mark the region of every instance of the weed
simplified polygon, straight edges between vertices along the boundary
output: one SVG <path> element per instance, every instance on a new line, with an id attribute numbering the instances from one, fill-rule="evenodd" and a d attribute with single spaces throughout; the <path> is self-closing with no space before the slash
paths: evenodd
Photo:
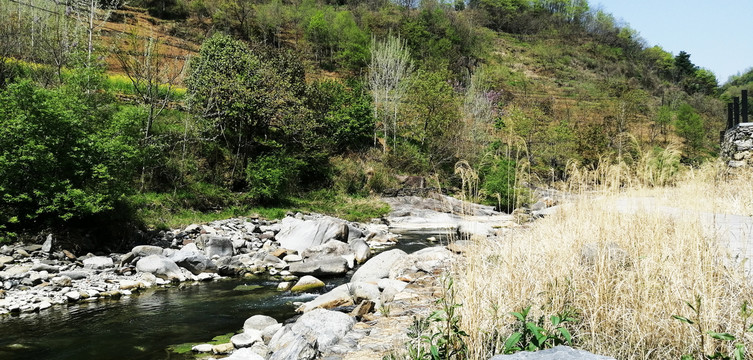
<path id="1" fill-rule="evenodd" d="M 441 309 L 434 311 L 428 318 L 413 318 L 413 324 L 409 327 L 407 335 L 411 339 L 408 343 L 408 359 L 415 360 L 428 359 L 432 360 L 447 359 L 458 359 L 465 358 L 467 354 L 467 347 L 463 338 L 469 335 L 460 328 L 461 319 L 457 309 L 463 305 L 455 303 L 455 292 L 453 278 L 447 278 L 445 285 L 445 295 L 436 302 L 441 305 Z"/>
<path id="2" fill-rule="evenodd" d="M 506 340 L 504 344 L 504 353 L 509 354 L 520 351 L 534 351 L 551 348 L 555 346 L 567 344 L 572 346 L 572 336 L 567 328 L 567 323 L 572 323 L 576 321 L 571 312 L 565 311 L 556 315 L 552 315 L 549 319 L 551 325 L 550 329 L 545 328 L 545 323 L 543 314 L 536 322 L 528 321 L 528 317 L 531 306 L 527 306 L 520 311 L 511 313 L 517 320 L 517 330 L 510 335 Z"/>
<path id="3" fill-rule="evenodd" d="M 704 331 L 704 327 L 701 314 L 702 301 L 700 296 L 696 296 L 695 303 L 686 302 L 687 306 L 694 312 L 694 318 L 689 318 L 678 315 L 671 316 L 684 324 L 685 323 L 697 331 L 699 346 L 699 350 L 694 354 L 686 354 L 681 357 L 682 360 L 691 360 L 696 359 L 696 354 L 701 359 L 742 360 L 745 358 L 746 348 L 744 342 L 745 333 L 749 333 L 753 332 L 753 324 L 748 325 L 748 320 L 753 314 L 753 309 L 749 309 L 747 301 L 743 302 L 740 313 L 743 323 L 740 334 L 736 336 L 726 332 Z M 706 339 L 707 336 L 716 341 L 713 354 L 706 354 L 706 348 L 708 343 Z M 724 343 L 733 343 L 734 347 L 731 352 L 722 350 Z"/>

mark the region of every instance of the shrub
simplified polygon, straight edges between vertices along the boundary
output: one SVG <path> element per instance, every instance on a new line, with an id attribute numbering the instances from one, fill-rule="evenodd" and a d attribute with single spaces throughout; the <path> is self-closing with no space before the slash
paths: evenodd
<path id="1" fill-rule="evenodd" d="M 290 189 L 291 185 L 296 184 L 298 175 L 302 166 L 306 165 L 300 160 L 282 153 L 274 153 L 260 156 L 253 161 L 249 163 L 246 169 L 246 178 L 249 187 L 248 196 L 254 200 L 263 203 L 279 200 Z"/>
<path id="2" fill-rule="evenodd" d="M 100 110 L 101 106 L 92 102 L 92 98 L 74 88 L 61 87 L 55 90 L 49 90 L 36 86 L 27 80 L 9 86 L 0 96 L 0 165 L 0 224 L 16 223 L 22 227 L 32 223 L 58 223 L 76 219 L 81 219 L 112 210 L 128 189 L 128 183 L 132 179 L 133 161 L 136 157 L 135 140 L 127 129 L 123 119 L 114 119 L 110 113 Z"/>
<path id="3" fill-rule="evenodd" d="M 482 183 L 481 187 L 483 195 L 483 202 L 487 204 L 497 206 L 500 210 L 509 211 L 524 201 L 526 193 L 523 189 L 516 188 L 517 183 L 516 178 L 516 165 L 515 161 L 505 158 L 497 158 L 490 165 L 486 166 L 481 169 L 481 179 Z"/>

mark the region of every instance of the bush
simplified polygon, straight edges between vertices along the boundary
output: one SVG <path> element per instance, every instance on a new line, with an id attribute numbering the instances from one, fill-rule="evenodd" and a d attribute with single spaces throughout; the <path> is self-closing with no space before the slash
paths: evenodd
<path id="1" fill-rule="evenodd" d="M 281 199 L 293 185 L 297 183 L 297 179 L 301 168 L 305 165 L 303 161 L 287 155 L 283 153 L 274 153 L 260 156 L 253 161 L 249 163 L 246 169 L 246 178 L 249 187 L 248 196 L 252 199 L 261 203 L 267 203 Z"/>
<path id="2" fill-rule="evenodd" d="M 348 157 L 336 157 L 331 160 L 334 169 L 333 180 L 334 189 L 339 192 L 345 194 L 362 194 L 365 192 L 367 180 L 367 175 L 362 161 Z"/>
<path id="3" fill-rule="evenodd" d="M 9 86 L 0 96 L 0 165 L 0 224 L 24 227 L 32 223 L 47 224 L 66 222 L 75 219 L 82 219 L 113 210 L 126 193 L 133 174 L 133 161 L 136 157 L 136 142 L 121 119 L 114 120 L 110 112 L 100 110 L 103 106 L 92 103 L 92 97 L 74 88 L 61 87 L 55 90 L 48 90 L 35 85 L 27 80 Z"/>
<path id="4" fill-rule="evenodd" d="M 526 198 L 524 189 L 516 188 L 516 165 L 515 161 L 505 158 L 499 158 L 494 160 L 491 164 L 481 169 L 481 177 L 483 198 L 483 202 L 487 204 L 497 206 L 499 210 L 505 211 L 509 211 L 521 203 Z"/>

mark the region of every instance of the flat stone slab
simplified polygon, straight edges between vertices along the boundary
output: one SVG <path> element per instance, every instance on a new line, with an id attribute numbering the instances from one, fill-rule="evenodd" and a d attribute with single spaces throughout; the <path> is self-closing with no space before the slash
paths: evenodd
<path id="1" fill-rule="evenodd" d="M 567 346 L 557 346 L 550 349 L 533 352 L 520 352 L 508 355 L 497 355 L 491 358 L 490 360 L 561 360 L 615 360 L 615 358 L 597 355 L 581 350 L 577 350 Z"/>

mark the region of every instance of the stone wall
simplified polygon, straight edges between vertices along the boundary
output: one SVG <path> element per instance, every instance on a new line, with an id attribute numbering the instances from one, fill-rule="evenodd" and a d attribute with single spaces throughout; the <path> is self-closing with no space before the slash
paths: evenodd
<path id="1" fill-rule="evenodd" d="M 728 166 L 733 167 L 753 166 L 753 123 L 742 123 L 737 126 L 726 131 L 721 146 L 721 154 L 723 159 L 727 162 Z"/>

